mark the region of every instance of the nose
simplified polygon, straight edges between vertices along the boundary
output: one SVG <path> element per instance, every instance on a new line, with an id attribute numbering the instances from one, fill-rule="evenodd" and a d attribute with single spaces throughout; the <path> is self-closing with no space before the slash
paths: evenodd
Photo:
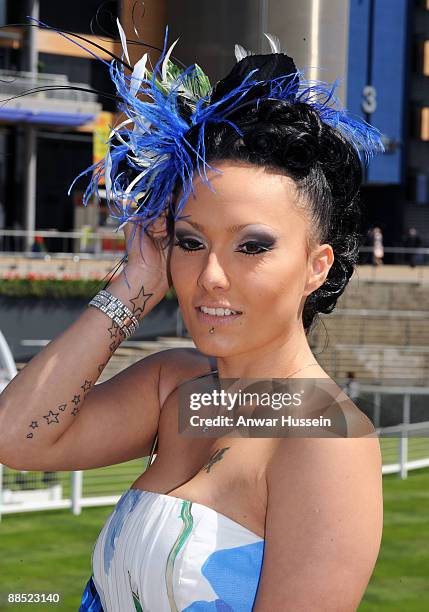
<path id="1" fill-rule="evenodd" d="M 209 253 L 203 269 L 200 274 L 197 282 L 198 286 L 208 292 L 218 289 L 228 289 L 230 285 L 229 280 L 215 253 Z"/>

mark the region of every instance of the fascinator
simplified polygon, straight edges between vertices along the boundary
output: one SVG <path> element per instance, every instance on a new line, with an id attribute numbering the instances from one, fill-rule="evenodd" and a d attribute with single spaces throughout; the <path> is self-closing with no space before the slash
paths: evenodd
<path id="1" fill-rule="evenodd" d="M 220 172 L 205 160 L 205 129 L 210 124 L 228 123 L 241 137 L 243 133 L 234 121 L 238 113 L 269 99 L 282 101 L 286 104 L 306 103 L 316 110 L 321 120 L 342 134 L 354 147 L 362 162 L 366 164 L 375 153 L 384 151 L 380 132 L 358 117 L 351 116 L 340 104 L 335 94 L 339 80 L 331 84 L 325 82 L 305 79 L 303 72 L 297 69 L 292 58 L 282 52 L 279 39 L 271 34 L 265 34 L 272 53 L 256 55 L 236 43 L 235 48 L 236 63 L 228 75 L 212 86 L 208 77 L 198 63 L 183 68 L 172 60 L 172 53 L 179 39 L 168 47 L 168 25 L 165 32 L 164 45 L 159 59 L 153 68 L 147 52 L 131 67 L 126 36 L 118 19 L 117 24 L 122 48 L 122 58 L 114 56 L 109 63 L 98 56 L 94 50 L 84 47 L 90 54 L 106 64 L 116 90 L 117 106 L 125 118 L 112 128 L 108 140 L 108 152 L 102 160 L 81 172 L 72 183 L 69 193 L 77 181 L 91 175 L 83 199 L 85 206 L 93 196 L 99 196 L 99 185 L 104 182 L 110 215 L 116 221 L 118 230 L 128 221 L 148 226 L 169 208 L 177 220 L 193 189 L 193 179 L 195 172 L 211 188 L 206 169 Z M 180 186 L 181 198 L 173 205 L 173 189 Z M 55 31 L 81 47 L 85 46 L 60 30 Z M 55 30 L 46 24 L 36 21 L 39 26 Z M 191 130 L 193 134 L 192 145 L 187 136 Z"/>

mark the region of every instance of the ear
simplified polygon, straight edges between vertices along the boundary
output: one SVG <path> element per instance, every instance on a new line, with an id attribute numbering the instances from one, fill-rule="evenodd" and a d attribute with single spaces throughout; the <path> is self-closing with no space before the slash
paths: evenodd
<path id="1" fill-rule="evenodd" d="M 315 248 L 309 256 L 307 278 L 304 290 L 303 295 L 306 296 L 312 293 L 321 286 L 324 282 L 334 261 L 334 254 L 331 245 L 327 244 L 323 244 Z"/>

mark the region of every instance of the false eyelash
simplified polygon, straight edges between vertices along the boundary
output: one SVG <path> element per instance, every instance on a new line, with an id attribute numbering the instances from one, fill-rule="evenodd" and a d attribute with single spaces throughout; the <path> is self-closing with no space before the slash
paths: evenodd
<path id="1" fill-rule="evenodd" d="M 245 255 L 253 256 L 254 255 L 259 255 L 265 252 L 272 250 L 272 247 L 264 245 L 260 243 L 252 241 L 249 241 L 242 244 L 241 246 L 249 245 L 250 244 L 254 246 L 258 246 L 261 250 L 259 252 L 251 253 L 247 253 L 243 251 L 238 251 Z M 184 240 L 177 240 L 174 242 L 174 246 L 178 246 L 184 251 L 188 253 L 198 251 L 202 249 L 189 249 L 184 246 L 184 242 L 190 242 L 188 241 L 199 242 L 193 239 L 188 239 Z"/>
<path id="2" fill-rule="evenodd" d="M 265 252 L 272 250 L 272 247 L 263 244 L 255 241 L 248 241 L 242 244 L 242 246 L 249 245 L 255 246 L 261 249 L 257 252 L 253 253 L 247 253 L 243 251 L 239 251 L 246 255 L 259 255 Z"/>

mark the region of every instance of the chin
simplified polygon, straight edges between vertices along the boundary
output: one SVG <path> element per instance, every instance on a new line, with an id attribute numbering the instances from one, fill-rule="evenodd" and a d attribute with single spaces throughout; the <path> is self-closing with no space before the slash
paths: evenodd
<path id="1" fill-rule="evenodd" d="M 232 343 L 227 337 L 219 338 L 221 337 L 213 337 L 207 330 L 206 334 L 200 332 L 198 333 L 193 333 L 189 332 L 193 341 L 194 341 L 196 347 L 201 353 L 216 357 L 227 357 L 232 356 L 238 353 L 243 352 L 243 348 L 241 346 L 237 346 L 236 342 Z M 214 336 L 216 334 L 216 330 L 213 335 Z"/>

